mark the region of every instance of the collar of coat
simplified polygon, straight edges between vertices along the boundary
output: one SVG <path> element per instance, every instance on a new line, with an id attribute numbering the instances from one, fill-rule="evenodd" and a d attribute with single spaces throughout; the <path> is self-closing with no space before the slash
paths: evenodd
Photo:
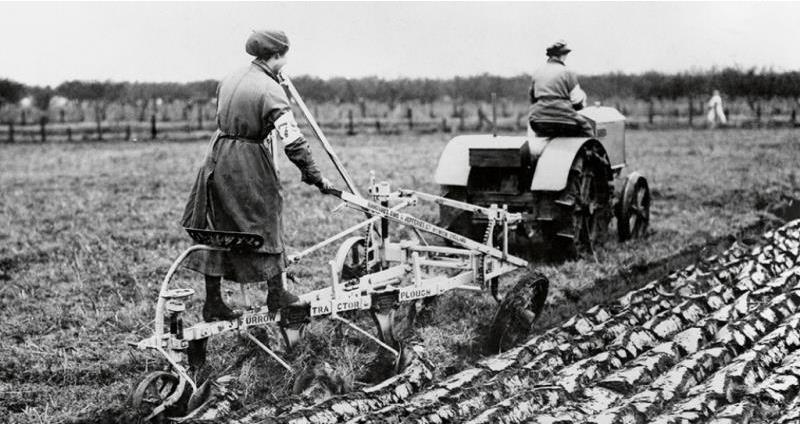
<path id="1" fill-rule="evenodd" d="M 557 64 L 565 65 L 564 62 L 563 62 L 557 58 L 553 57 L 549 57 L 547 61 L 549 63 L 559 63 Z"/>
<path id="2" fill-rule="evenodd" d="M 259 59 L 252 60 L 252 64 L 255 65 L 260 68 L 269 76 L 278 83 L 278 79 L 276 75 L 270 67 L 263 60 Z"/>

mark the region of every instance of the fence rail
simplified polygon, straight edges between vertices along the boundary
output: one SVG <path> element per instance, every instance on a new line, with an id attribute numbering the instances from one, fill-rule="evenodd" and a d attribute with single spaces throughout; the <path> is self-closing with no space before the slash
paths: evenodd
<path id="1" fill-rule="evenodd" d="M 130 141 L 157 140 L 189 140 L 207 138 L 216 128 L 216 122 L 204 120 L 163 121 L 156 115 L 152 115 L 149 120 L 106 121 L 98 122 L 83 121 L 77 122 L 51 122 L 43 115 L 37 123 L 26 124 L 6 123 L 0 126 L 0 142 L 14 143 L 23 142 L 40 142 L 121 140 Z M 345 118 L 319 123 L 325 132 L 353 136 L 359 134 L 441 133 L 486 132 L 494 130 L 500 132 L 523 132 L 527 125 L 527 115 L 523 112 L 505 113 L 494 121 L 479 109 L 477 115 L 468 116 L 464 113 L 435 118 L 426 114 L 419 118 L 409 113 L 402 119 L 382 117 L 355 117 L 352 110 L 348 110 Z M 681 128 L 701 128 L 707 125 L 703 115 L 692 113 L 690 107 L 690 114 L 683 114 L 678 110 L 656 113 L 652 108 L 644 115 L 629 115 L 626 123 L 629 128 L 660 129 Z M 800 127 L 795 109 L 781 114 L 761 114 L 760 108 L 756 114 L 741 114 L 729 116 L 728 127 Z M 302 119 L 300 125 L 310 135 L 310 128 Z"/>

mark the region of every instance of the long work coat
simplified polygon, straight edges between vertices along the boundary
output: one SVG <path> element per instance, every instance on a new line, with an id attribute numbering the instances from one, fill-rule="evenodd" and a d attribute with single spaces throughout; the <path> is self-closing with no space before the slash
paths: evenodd
<path id="1" fill-rule="evenodd" d="M 534 72 L 530 91 L 530 95 L 532 104 L 529 117 L 532 127 L 536 128 L 537 124 L 545 126 L 549 125 L 574 126 L 588 134 L 592 133 L 592 127 L 584 117 L 576 112 L 584 106 L 586 96 L 580 87 L 576 74 L 568 69 L 562 62 L 554 58 L 549 58 L 545 64 Z"/>
<path id="2" fill-rule="evenodd" d="M 255 253 L 232 253 L 212 251 L 195 252 L 184 264 L 187 268 L 212 276 L 221 276 L 228 280 L 243 283 L 267 281 L 282 272 L 286 265 L 282 232 L 282 203 L 281 187 L 271 152 L 263 142 L 274 129 L 277 121 L 286 122 L 286 117 L 291 117 L 290 122 L 299 138 L 289 141 L 283 139 L 285 152 L 301 170 L 305 182 L 316 185 L 322 178 L 313 161 L 307 143 L 297 129 L 286 94 L 271 71 L 255 60 L 251 65 L 236 71 L 222 80 L 218 88 L 217 120 L 218 130 L 209 144 L 204 163 L 200 169 L 186 205 L 182 225 L 191 228 L 254 233 L 264 237 L 264 245 Z"/>

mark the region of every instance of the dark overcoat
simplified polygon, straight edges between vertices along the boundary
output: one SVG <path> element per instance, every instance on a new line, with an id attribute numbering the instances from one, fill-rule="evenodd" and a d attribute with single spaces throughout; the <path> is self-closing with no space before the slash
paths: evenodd
<path id="1" fill-rule="evenodd" d="M 264 245 L 254 253 L 196 252 L 185 263 L 186 267 L 205 274 L 245 283 L 266 281 L 283 271 L 286 265 L 284 254 L 281 187 L 272 153 L 264 141 L 276 127 L 276 122 L 283 122 L 294 129 L 293 134 L 299 135 L 286 94 L 269 68 L 255 60 L 251 65 L 236 71 L 222 80 L 218 87 L 217 122 L 219 129 L 210 142 L 204 162 L 199 171 L 185 208 L 182 225 L 191 228 L 253 233 L 264 237 Z M 304 182 L 316 185 L 322 178 L 310 154 L 307 142 L 301 137 L 290 140 L 282 139 L 286 154 L 301 170 Z"/>

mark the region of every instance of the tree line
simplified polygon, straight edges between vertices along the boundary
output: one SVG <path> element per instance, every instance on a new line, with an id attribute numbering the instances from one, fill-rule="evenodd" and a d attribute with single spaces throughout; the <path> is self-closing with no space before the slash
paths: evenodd
<path id="1" fill-rule="evenodd" d="M 640 74 L 610 73 L 579 77 L 584 90 L 594 99 L 631 98 L 646 100 L 691 99 L 707 97 L 713 89 L 718 89 L 727 97 L 743 98 L 751 103 L 759 99 L 786 98 L 798 101 L 800 97 L 800 71 L 778 72 L 771 69 L 757 69 L 726 68 L 669 74 L 653 71 Z M 298 76 L 292 80 L 307 100 L 318 102 L 355 102 L 372 101 L 392 105 L 399 102 L 416 101 L 426 103 L 446 99 L 468 102 L 479 102 L 489 100 L 492 93 L 511 101 L 523 102 L 527 100 L 531 77 L 526 74 L 510 77 L 504 77 L 485 74 L 444 79 L 414 78 L 385 79 L 376 77 L 323 79 L 311 76 Z M 54 95 L 72 100 L 108 103 L 154 99 L 198 101 L 206 101 L 216 96 L 217 80 L 207 80 L 185 83 L 168 82 L 164 83 L 95 81 L 67 81 L 55 87 L 45 86 L 29 86 L 7 79 L 0 79 L 0 105 L 17 103 L 30 95 L 34 106 L 45 111 Z"/>

